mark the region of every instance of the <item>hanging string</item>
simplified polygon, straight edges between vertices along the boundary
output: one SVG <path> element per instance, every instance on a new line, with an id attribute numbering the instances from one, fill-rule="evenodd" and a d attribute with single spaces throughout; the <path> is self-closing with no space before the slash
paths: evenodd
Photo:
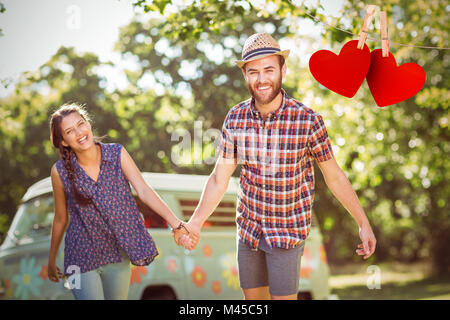
<path id="1" fill-rule="evenodd" d="M 432 49 L 445 50 L 450 50 L 450 48 L 446 47 L 440 47 L 422 46 L 406 44 L 399 43 L 389 40 L 389 45 L 393 44 L 401 46 L 411 47 L 418 48 Z M 322 21 L 306 12 L 305 13 L 306 15 L 318 22 L 326 25 L 337 30 L 347 33 L 357 37 L 360 36 L 351 32 L 331 25 L 327 23 Z M 367 39 L 378 42 L 381 42 L 381 40 L 376 38 L 367 37 Z M 297 6 L 290 0 L 288 0 L 295 6 Z"/>

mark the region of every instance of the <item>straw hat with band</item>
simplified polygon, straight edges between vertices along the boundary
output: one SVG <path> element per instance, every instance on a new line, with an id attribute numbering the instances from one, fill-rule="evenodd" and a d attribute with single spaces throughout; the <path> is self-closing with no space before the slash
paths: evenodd
<path id="1" fill-rule="evenodd" d="M 285 60 L 288 56 L 291 50 L 285 50 L 281 51 L 280 47 L 276 41 L 273 37 L 266 33 L 258 33 L 251 36 L 245 41 L 242 53 L 242 60 L 236 60 L 235 62 L 241 69 L 247 63 L 251 61 L 263 58 L 268 56 L 275 55 L 279 55 L 284 57 Z"/>

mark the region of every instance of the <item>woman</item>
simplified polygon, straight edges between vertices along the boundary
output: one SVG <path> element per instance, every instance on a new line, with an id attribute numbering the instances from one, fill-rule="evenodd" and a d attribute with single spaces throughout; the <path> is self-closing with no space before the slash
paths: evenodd
<path id="1" fill-rule="evenodd" d="M 154 241 L 146 230 L 128 182 L 132 184 L 139 198 L 169 223 L 172 228 L 177 244 L 180 237 L 188 233 L 182 222 L 178 219 L 160 197 L 145 182 L 140 172 L 125 148 L 118 144 L 102 144 L 93 135 L 89 117 L 85 110 L 76 103 L 62 106 L 52 114 L 50 124 L 52 144 L 59 150 L 61 159 L 56 162 L 51 171 L 55 210 L 48 267 L 48 276 L 51 281 L 58 282 L 63 274 L 56 266 L 56 257 L 62 237 L 67 227 L 64 254 L 64 274 L 79 273 L 78 285 L 71 288 L 76 299 L 127 299 L 130 277 L 130 263 L 139 266 L 149 265 L 158 254 Z M 189 234 L 195 242 L 199 240 L 193 234 Z M 183 242 L 192 240 L 188 237 Z"/>

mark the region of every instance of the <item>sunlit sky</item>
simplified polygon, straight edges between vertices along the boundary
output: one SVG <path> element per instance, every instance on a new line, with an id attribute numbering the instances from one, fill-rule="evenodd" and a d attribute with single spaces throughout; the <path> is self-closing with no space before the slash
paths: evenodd
<path id="1" fill-rule="evenodd" d="M 36 70 L 53 56 L 60 46 L 73 46 L 78 53 L 87 52 L 94 52 L 103 62 L 111 61 L 120 67 L 127 68 L 126 62 L 122 61 L 118 53 L 113 51 L 114 43 L 118 40 L 119 28 L 129 23 L 137 10 L 132 6 L 133 0 L 2 0 L 7 12 L 0 14 L 0 24 L 3 34 L 0 38 L 0 79 L 16 79 L 22 72 Z M 342 5 L 343 0 L 326 0 L 321 2 L 325 9 L 325 15 L 335 16 Z M 109 82 L 114 83 L 117 87 L 121 86 L 120 72 L 109 69 L 103 71 Z M 319 34 L 321 26 L 314 26 L 311 21 L 306 19 L 302 28 L 302 33 L 310 35 Z M 0 86 L 0 97 L 8 95 L 12 90 L 12 85 L 7 90 Z M 309 5 L 315 5 L 317 1 L 312 0 L 304 2 Z M 257 5 L 266 0 L 251 0 Z M 298 5 L 302 1 L 292 1 Z M 281 47 L 290 45 L 281 43 Z"/>

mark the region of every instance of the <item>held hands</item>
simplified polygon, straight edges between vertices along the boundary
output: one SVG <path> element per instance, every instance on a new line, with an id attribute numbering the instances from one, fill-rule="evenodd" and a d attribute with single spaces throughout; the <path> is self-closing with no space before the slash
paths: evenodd
<path id="1" fill-rule="evenodd" d="M 359 255 L 364 255 L 364 259 L 367 259 L 374 253 L 376 245 L 376 239 L 370 225 L 366 224 L 359 228 L 359 233 L 362 243 L 358 245 L 358 250 L 357 248 L 356 253 Z"/>
<path id="2" fill-rule="evenodd" d="M 176 228 L 172 229 L 172 234 L 176 243 L 180 246 L 180 245 L 189 250 L 191 250 L 195 249 L 198 244 L 200 240 L 200 229 L 191 228 L 191 226 L 189 226 L 189 223 L 187 224 L 180 222 L 179 226 Z"/>

